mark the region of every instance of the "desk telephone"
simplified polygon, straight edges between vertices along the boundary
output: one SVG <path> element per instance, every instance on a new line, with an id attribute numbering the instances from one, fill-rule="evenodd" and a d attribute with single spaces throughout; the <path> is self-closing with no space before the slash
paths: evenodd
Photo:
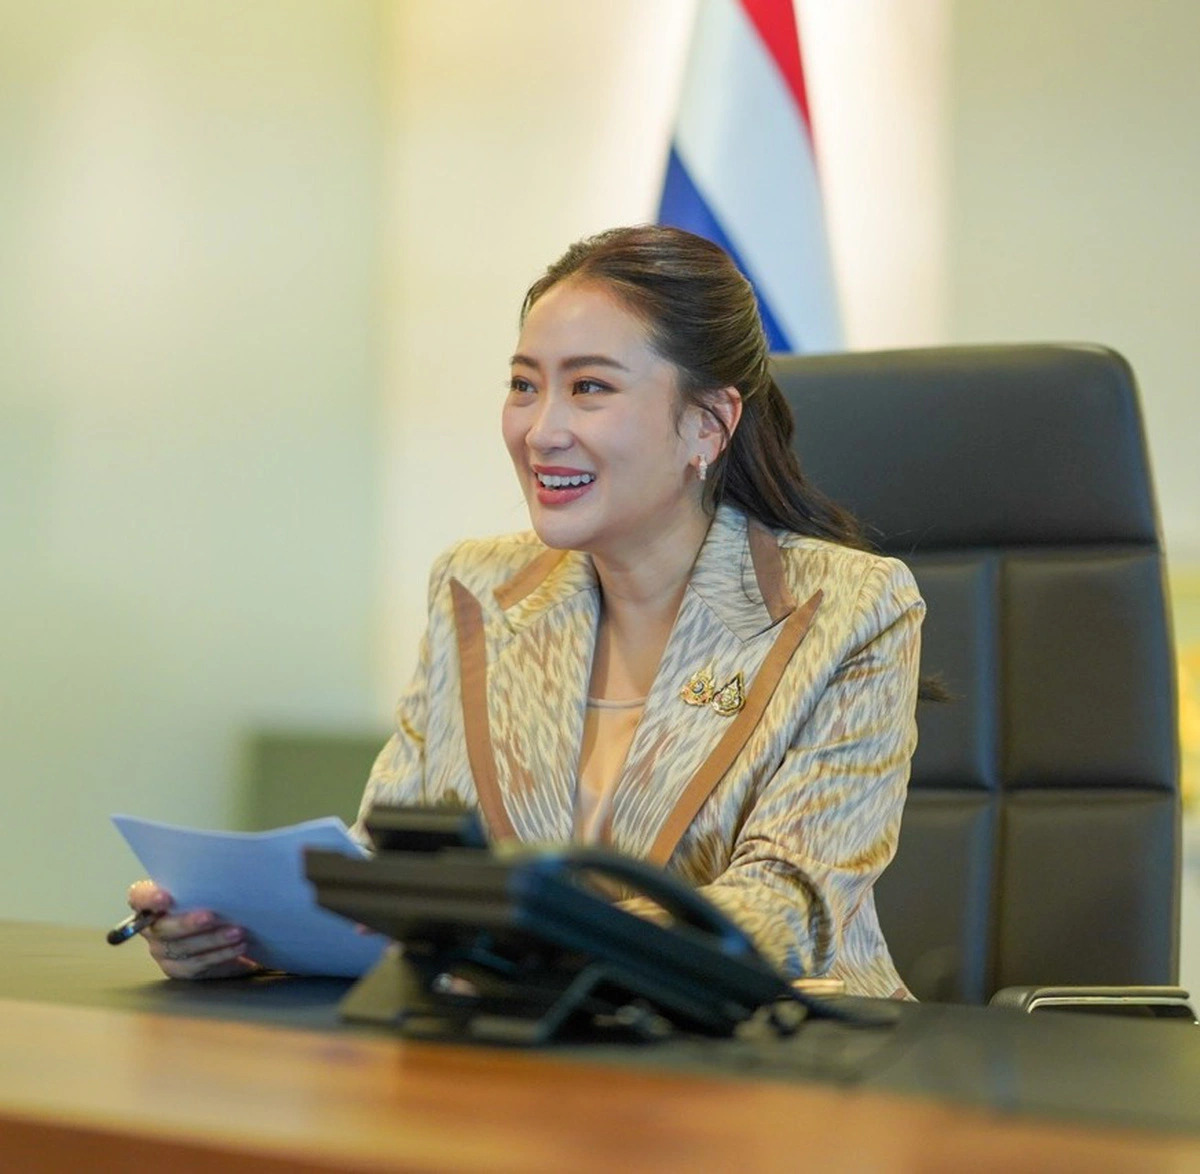
<path id="1" fill-rule="evenodd" d="M 321 905 L 391 937 L 396 943 L 342 1001 L 345 1018 L 389 1023 L 408 1036 L 538 1044 L 568 1035 L 656 1037 L 676 1028 L 711 1035 L 728 1035 L 760 1009 L 795 996 L 787 980 L 762 958 L 746 933 L 692 888 L 652 865 L 605 849 L 573 846 L 548 850 L 490 850 L 476 813 L 376 806 L 365 823 L 377 852 L 373 858 L 357 859 L 326 851 L 306 852 L 306 871 Z M 648 897 L 672 919 L 663 926 L 621 908 L 610 895 L 615 884 L 627 894 Z"/>

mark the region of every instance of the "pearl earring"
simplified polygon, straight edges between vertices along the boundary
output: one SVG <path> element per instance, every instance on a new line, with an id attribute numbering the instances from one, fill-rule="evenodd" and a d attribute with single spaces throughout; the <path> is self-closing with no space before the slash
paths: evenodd
<path id="1" fill-rule="evenodd" d="M 700 482 L 705 482 L 708 469 L 708 461 L 701 453 L 697 459 L 697 477 Z"/>

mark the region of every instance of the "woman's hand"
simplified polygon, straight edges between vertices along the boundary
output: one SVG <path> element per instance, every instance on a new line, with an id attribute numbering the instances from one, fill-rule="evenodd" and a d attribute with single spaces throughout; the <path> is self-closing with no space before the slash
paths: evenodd
<path id="1" fill-rule="evenodd" d="M 212 911 L 196 910 L 178 913 L 169 912 L 173 903 L 171 895 L 148 879 L 132 884 L 128 893 L 129 906 L 136 911 L 153 911 L 165 914 L 141 934 L 148 944 L 151 955 L 168 978 L 193 980 L 242 976 L 258 970 L 258 965 L 245 955 L 247 936 L 244 929 L 221 920 Z"/>

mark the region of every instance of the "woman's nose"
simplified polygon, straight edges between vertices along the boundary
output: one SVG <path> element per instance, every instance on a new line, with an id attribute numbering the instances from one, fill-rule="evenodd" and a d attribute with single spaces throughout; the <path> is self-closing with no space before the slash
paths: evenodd
<path id="1" fill-rule="evenodd" d="M 573 436 L 569 427 L 567 406 L 556 397 L 548 395 L 539 402 L 534 420 L 526 436 L 527 445 L 537 452 L 560 451 L 570 447 L 573 442 Z"/>

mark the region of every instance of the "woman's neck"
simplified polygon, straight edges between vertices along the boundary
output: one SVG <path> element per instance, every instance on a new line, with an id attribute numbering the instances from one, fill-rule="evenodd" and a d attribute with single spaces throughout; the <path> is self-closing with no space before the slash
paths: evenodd
<path id="1" fill-rule="evenodd" d="M 694 563 L 708 531 L 710 519 L 702 514 L 658 535 L 653 545 L 642 549 L 636 556 L 614 559 L 598 553 L 593 556 L 603 601 L 593 665 L 591 695 L 620 701 L 647 695 L 685 592 Z"/>

